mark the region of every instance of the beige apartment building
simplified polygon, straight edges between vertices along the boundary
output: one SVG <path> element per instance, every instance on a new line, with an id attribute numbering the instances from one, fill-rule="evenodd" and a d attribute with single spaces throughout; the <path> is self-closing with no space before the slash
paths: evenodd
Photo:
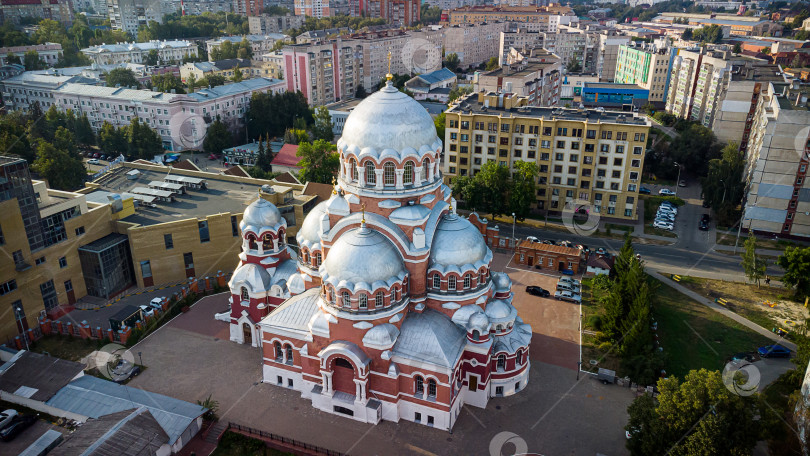
<path id="1" fill-rule="evenodd" d="M 573 11 L 569 6 L 555 5 L 551 6 L 510 7 L 506 6 L 470 6 L 456 9 L 449 12 L 448 19 L 450 25 L 471 24 L 486 22 L 499 21 L 521 22 L 531 24 L 538 24 L 541 31 L 552 31 L 551 16 L 575 16 Z"/>
<path id="2" fill-rule="evenodd" d="M 244 209 L 258 194 L 275 204 L 288 223 L 287 238 L 293 240 L 306 214 L 316 202 L 317 196 L 307 194 L 302 185 L 171 168 L 153 164 L 123 163 L 76 193 L 48 189 L 44 181 L 31 180 L 26 161 L 13 157 L 0 157 L 0 244 L 13 260 L 0 263 L 0 342 L 6 342 L 29 328 L 37 328 L 37 319 L 46 315 L 57 317 L 72 310 L 75 303 L 86 296 L 108 299 L 131 287 L 146 287 L 183 281 L 189 277 L 205 277 L 232 270 L 243 243 L 237 229 Z"/>
<path id="3" fill-rule="evenodd" d="M 559 58 L 541 49 L 535 49 L 530 56 L 513 63 L 503 64 L 500 68 L 482 73 L 476 73 L 473 80 L 474 92 L 505 92 L 527 98 L 527 105 L 534 106 L 557 106 L 560 100 L 562 67 Z"/>
<path id="4" fill-rule="evenodd" d="M 492 57 L 499 55 L 500 34 L 506 29 L 508 23 L 493 20 L 485 23 L 452 25 L 441 30 L 444 35 L 444 47 L 445 55 L 452 53 L 458 54 L 460 63 L 463 68 L 476 66 L 487 61 Z"/>
<path id="5" fill-rule="evenodd" d="M 807 240 L 810 236 L 810 181 L 807 177 L 810 158 L 810 115 L 807 102 L 810 92 L 806 87 L 802 87 L 795 81 L 790 87 L 776 89 L 772 82 L 763 87 L 755 113 L 750 140 L 746 154 L 747 164 L 744 177 L 747 187 L 743 228 L 757 232 Z"/>
<path id="6" fill-rule="evenodd" d="M 503 93 L 478 93 L 466 96 L 446 111 L 445 156 L 443 171 L 447 183 L 457 176 L 474 175 L 487 161 L 493 161 L 512 170 L 516 161 L 529 161 L 537 164 L 540 170 L 536 199 L 537 209 L 559 212 L 576 201 L 592 203 L 593 210 L 607 217 L 625 220 L 637 220 L 638 195 L 647 137 L 651 124 L 647 118 L 638 114 L 596 110 L 529 107 L 525 98 Z"/>

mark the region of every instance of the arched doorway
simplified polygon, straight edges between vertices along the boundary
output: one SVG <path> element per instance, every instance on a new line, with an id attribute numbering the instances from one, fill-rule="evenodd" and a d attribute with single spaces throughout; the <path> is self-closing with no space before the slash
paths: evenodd
<path id="1" fill-rule="evenodd" d="M 243 343 L 246 344 L 252 344 L 252 329 L 249 323 L 243 323 L 242 328 L 243 326 Z"/>
<path id="2" fill-rule="evenodd" d="M 332 377 L 333 389 L 353 395 L 356 393 L 356 387 L 354 381 L 354 367 L 349 361 L 343 358 L 336 357 L 332 363 L 333 371 Z"/>

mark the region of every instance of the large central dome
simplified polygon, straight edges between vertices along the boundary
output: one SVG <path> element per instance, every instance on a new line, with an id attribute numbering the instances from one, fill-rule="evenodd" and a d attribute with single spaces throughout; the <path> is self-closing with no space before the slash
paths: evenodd
<path id="1" fill-rule="evenodd" d="M 374 285 L 378 281 L 387 282 L 404 278 L 407 273 L 402 257 L 399 251 L 387 238 L 377 231 L 364 227 L 347 231 L 341 235 L 329 251 L 324 262 L 320 268 L 320 272 L 324 282 L 333 284 L 334 286 L 343 285 L 352 290 L 356 284 Z"/>
<path id="2" fill-rule="evenodd" d="M 399 91 L 391 85 L 387 85 L 382 89 L 376 92 L 357 105 L 348 117 L 345 123 L 342 136 L 338 143 L 338 148 L 353 146 L 360 150 L 371 148 L 381 152 L 386 149 L 401 151 L 410 147 L 418 151 L 424 146 L 432 147 L 439 139 L 432 119 L 424 107 L 409 96 Z"/>

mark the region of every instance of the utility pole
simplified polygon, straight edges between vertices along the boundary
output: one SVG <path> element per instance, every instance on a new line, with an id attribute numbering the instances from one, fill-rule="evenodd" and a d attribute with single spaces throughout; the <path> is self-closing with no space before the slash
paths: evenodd
<path id="1" fill-rule="evenodd" d="M 679 163 L 675 162 L 674 163 L 678 168 L 678 173 L 675 185 L 675 196 L 677 196 L 677 193 L 680 181 L 681 166 Z"/>
<path id="2" fill-rule="evenodd" d="M 515 225 L 516 217 L 515 213 L 512 213 L 513 220 L 512 231 L 512 241 L 514 245 L 514 248 L 516 248 L 515 231 Z"/>

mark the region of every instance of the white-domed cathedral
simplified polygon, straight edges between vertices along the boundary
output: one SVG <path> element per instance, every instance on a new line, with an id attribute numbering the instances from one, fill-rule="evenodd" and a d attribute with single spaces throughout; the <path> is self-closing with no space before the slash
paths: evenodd
<path id="1" fill-rule="evenodd" d="M 485 407 L 490 397 L 511 395 L 527 386 L 531 327 L 523 323 L 512 304 L 511 281 L 506 274 L 490 271 L 493 256 L 479 227 L 455 213 L 450 189 L 441 182 L 440 165 L 441 144 L 430 116 L 421 105 L 389 84 L 359 104 L 347 119 L 338 147 L 342 166 L 331 198 L 312 209 L 297 233 L 298 253 L 284 243 L 287 224 L 272 204 L 260 198 L 247 208 L 240 226 L 244 242 L 240 262 L 229 284 L 232 295 L 230 318 L 232 340 L 263 347 L 263 381 L 299 391 L 318 409 L 371 423 L 403 419 L 443 429 L 452 429 L 463 404 Z"/>

